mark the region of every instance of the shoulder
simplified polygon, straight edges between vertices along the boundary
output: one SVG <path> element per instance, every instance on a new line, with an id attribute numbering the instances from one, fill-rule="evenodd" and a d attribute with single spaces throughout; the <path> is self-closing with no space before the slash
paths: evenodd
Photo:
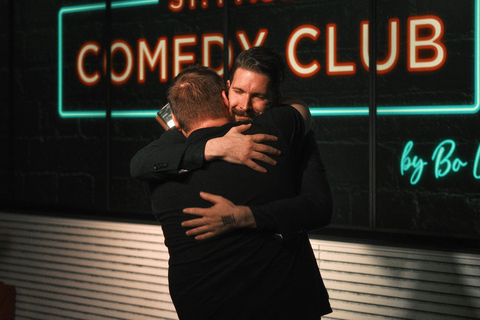
<path id="1" fill-rule="evenodd" d="M 279 128 L 283 131 L 289 131 L 298 132 L 303 135 L 305 129 L 305 124 L 302 116 L 298 110 L 289 105 L 282 104 L 272 107 L 256 118 L 253 122 L 261 125 L 272 126 Z"/>
<path id="2" fill-rule="evenodd" d="M 162 133 L 164 134 L 161 134 L 158 140 L 164 142 L 178 143 L 185 142 L 186 140 L 185 136 L 177 129 L 176 128 L 172 128 Z"/>
<path id="3" fill-rule="evenodd" d="M 290 105 L 286 104 L 282 104 L 271 107 L 263 113 L 267 115 L 269 115 L 270 114 L 279 117 L 281 116 L 288 117 L 292 118 L 301 117 L 301 115 L 299 111 Z"/>

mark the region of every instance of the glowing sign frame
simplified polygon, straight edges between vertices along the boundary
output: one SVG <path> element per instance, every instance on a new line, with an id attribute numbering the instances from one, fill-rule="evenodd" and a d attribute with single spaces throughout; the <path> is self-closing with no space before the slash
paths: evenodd
<path id="1" fill-rule="evenodd" d="M 63 118 L 85 118 L 106 117 L 106 111 L 63 111 L 63 71 L 62 67 L 63 59 L 63 18 L 64 14 L 103 10 L 106 10 L 106 3 L 96 3 L 98 4 L 81 5 L 77 6 L 63 7 L 59 10 L 58 17 L 58 109 L 59 115 Z M 111 9 L 125 8 L 138 6 L 158 4 L 159 0 L 133 0 L 131 1 L 116 1 L 111 3 Z M 158 110 L 150 111 L 138 111 L 134 110 L 126 111 L 116 111 L 112 110 L 111 115 L 113 117 L 148 117 L 155 116 Z"/>
<path id="2" fill-rule="evenodd" d="M 479 19 L 480 15 L 479 2 L 474 0 L 475 6 L 475 36 L 474 55 L 475 59 L 474 64 L 474 89 L 475 93 L 473 105 L 453 105 L 409 106 L 377 106 L 377 115 L 407 115 L 470 114 L 477 113 L 480 109 L 480 46 L 479 41 L 480 23 Z M 65 7 L 60 9 L 58 15 L 58 109 L 59 115 L 63 118 L 83 118 L 106 117 L 106 111 L 67 111 L 63 110 L 63 72 L 62 68 L 63 56 L 63 16 L 66 14 L 102 10 L 106 9 L 106 3 L 99 3 L 97 4 L 84 5 Z M 312 116 L 362 116 L 370 114 L 368 106 L 360 107 L 324 107 L 314 106 L 310 108 Z M 112 110 L 111 117 L 118 117 L 131 118 L 138 117 L 154 117 L 158 110 L 138 110 L 116 111 Z M 134 0 L 130 1 L 116 1 L 111 4 L 112 9 L 124 8 L 138 6 L 158 4 L 159 0 Z"/>

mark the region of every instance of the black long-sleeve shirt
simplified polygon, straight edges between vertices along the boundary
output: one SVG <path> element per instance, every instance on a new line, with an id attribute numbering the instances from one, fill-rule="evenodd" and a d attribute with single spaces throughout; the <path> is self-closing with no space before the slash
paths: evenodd
<path id="1" fill-rule="evenodd" d="M 164 171 L 166 162 L 150 156 L 162 148 L 158 142 L 150 145 L 132 160 L 132 173 L 140 173 L 139 167 L 150 168 L 142 177 L 148 177 L 153 211 L 162 226 L 170 256 L 169 267 L 169 278 L 170 292 L 180 319 L 184 320 L 289 319 L 318 320 L 321 315 L 331 312 L 326 291 L 306 233 L 302 232 L 304 225 L 302 215 L 313 216 L 318 214 L 319 208 L 316 201 L 287 208 L 282 207 L 285 199 L 295 199 L 299 191 L 299 171 L 302 167 L 301 163 L 304 135 L 303 121 L 298 112 L 291 108 L 276 107 L 256 118 L 247 134 L 263 133 L 274 134 L 280 139 L 271 145 L 280 149 L 283 155 L 276 157 L 278 164 L 268 168 L 267 174 L 257 172 L 247 167 L 220 161 L 209 162 L 185 174 L 157 173 Z M 195 217 L 182 213 L 183 207 L 207 207 L 211 205 L 199 197 L 200 191 L 221 195 L 236 204 L 251 206 L 257 221 L 258 229 L 240 229 L 203 241 L 198 241 L 185 235 L 185 228 L 181 227 L 181 222 Z M 221 127 L 200 129 L 193 132 L 184 143 L 193 145 L 203 144 L 206 140 L 224 135 L 234 124 L 228 124 Z M 275 234 L 280 231 L 294 236 L 279 242 Z M 298 219 L 296 227 L 287 225 Z M 265 203 L 271 204 L 264 208 Z M 273 212 L 277 209 L 282 213 Z M 150 163 L 143 163 L 142 159 Z"/>
<path id="2" fill-rule="evenodd" d="M 291 197 L 281 199 L 260 205 L 250 206 L 258 229 L 273 232 L 281 235 L 285 241 L 305 232 L 323 228 L 330 223 L 332 215 L 332 202 L 331 193 L 326 173 L 313 132 L 311 130 L 303 139 L 301 146 L 298 150 L 301 161 L 298 168 L 300 179 L 296 186 L 297 194 Z M 176 175 L 187 174 L 204 166 L 206 162 L 204 158 L 205 145 L 208 139 L 188 140 L 177 129 L 171 129 L 164 133 L 159 138 L 142 149 L 131 159 L 131 177 L 144 181 L 162 181 Z M 291 212 L 300 212 L 296 215 L 292 215 Z"/>

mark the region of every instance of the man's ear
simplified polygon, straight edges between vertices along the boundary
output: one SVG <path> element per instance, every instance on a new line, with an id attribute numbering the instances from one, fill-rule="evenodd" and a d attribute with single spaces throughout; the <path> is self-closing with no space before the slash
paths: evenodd
<path id="1" fill-rule="evenodd" d="M 229 101 L 225 90 L 223 90 L 222 93 L 223 102 L 226 108 L 228 109 L 229 107 Z"/>
<path id="2" fill-rule="evenodd" d="M 227 80 L 226 83 L 226 89 L 225 93 L 228 98 L 228 95 L 231 84 L 230 80 Z"/>

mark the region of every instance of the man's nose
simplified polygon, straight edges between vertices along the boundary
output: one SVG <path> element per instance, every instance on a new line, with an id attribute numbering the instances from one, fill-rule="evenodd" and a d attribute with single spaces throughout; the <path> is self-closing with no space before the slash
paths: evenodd
<path id="1" fill-rule="evenodd" d="M 245 96 L 242 100 L 239 106 L 242 111 L 247 111 L 251 109 L 252 109 L 252 107 L 251 100 L 249 96 Z"/>

